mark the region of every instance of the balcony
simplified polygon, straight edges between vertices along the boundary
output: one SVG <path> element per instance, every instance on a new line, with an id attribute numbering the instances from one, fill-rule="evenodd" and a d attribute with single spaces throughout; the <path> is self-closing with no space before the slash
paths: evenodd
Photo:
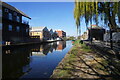
<path id="1" fill-rule="evenodd" d="M 22 21 L 23 24 L 29 25 L 29 21 L 23 20 Z"/>

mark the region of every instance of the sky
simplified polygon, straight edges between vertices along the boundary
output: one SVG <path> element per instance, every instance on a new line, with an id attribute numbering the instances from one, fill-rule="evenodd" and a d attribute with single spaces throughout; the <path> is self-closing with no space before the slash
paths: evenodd
<path id="1" fill-rule="evenodd" d="M 31 17 L 31 20 L 29 20 L 29 23 L 31 27 L 34 27 L 45 26 L 49 29 L 57 30 L 60 29 L 66 32 L 67 35 L 72 36 L 77 36 L 77 30 L 74 18 L 74 2 L 9 2 L 7 3 L 15 7 L 20 10 L 26 14 L 30 17 Z M 85 23 L 83 22 L 81 22 L 83 27 L 82 28 L 82 34 L 85 30 L 86 31 Z"/>

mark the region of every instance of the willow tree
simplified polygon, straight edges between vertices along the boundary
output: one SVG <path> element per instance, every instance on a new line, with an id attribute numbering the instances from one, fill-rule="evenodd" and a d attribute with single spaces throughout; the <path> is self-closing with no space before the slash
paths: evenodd
<path id="1" fill-rule="evenodd" d="M 89 21 L 92 25 L 92 20 L 95 20 L 96 24 L 98 24 L 98 10 L 97 12 L 98 8 L 98 5 L 97 7 L 98 3 L 99 2 L 80 2 L 77 0 L 75 2 L 74 15 L 74 17 L 76 21 L 77 31 L 80 31 L 79 33 L 81 33 L 81 29 L 80 30 L 81 26 L 81 23 L 80 22 L 82 18 L 85 18 L 85 21 L 87 28 L 88 26 Z"/>
<path id="2" fill-rule="evenodd" d="M 74 16 L 74 17 L 76 21 L 77 29 L 79 29 L 81 25 L 80 23 L 80 19 L 84 17 L 85 19 L 86 26 L 88 26 L 89 21 L 92 25 L 92 21 L 93 19 L 96 23 L 97 25 L 98 23 L 98 16 L 100 17 L 104 17 L 100 19 L 103 20 L 106 25 L 109 23 L 110 24 L 109 28 L 111 29 L 115 29 L 119 27 L 117 24 L 118 23 L 120 23 L 120 2 L 96 2 L 98 1 L 94 2 L 79 2 L 79 0 L 75 0 Z M 116 22 L 116 19 L 118 19 L 118 22 Z M 99 16 L 99 15 L 103 15 L 104 16 Z"/>
<path id="3" fill-rule="evenodd" d="M 99 7 L 98 11 L 99 9 L 99 14 L 103 14 L 104 18 L 103 19 L 105 24 L 109 24 L 107 23 L 111 24 L 109 26 L 110 29 L 117 29 L 119 27 L 117 23 L 120 23 L 120 2 L 99 2 L 99 6 L 97 7 Z M 116 20 L 117 18 L 118 22 Z"/>
<path id="4" fill-rule="evenodd" d="M 85 19 L 86 26 L 88 26 L 89 21 L 92 25 L 92 21 L 93 19 L 96 23 L 97 25 L 98 23 L 98 16 L 102 18 L 100 19 L 105 22 L 103 23 L 108 26 L 110 29 L 111 30 L 113 30 L 120 31 L 120 30 L 117 30 L 120 26 L 117 24 L 120 23 L 120 2 L 97 2 L 98 1 L 94 2 L 95 0 L 90 0 L 93 1 L 93 2 L 79 2 L 79 0 L 75 0 L 74 16 L 74 17 L 76 21 L 77 29 L 80 29 L 81 23 L 80 25 L 80 20 L 83 16 Z M 110 34 L 110 39 L 111 45 L 112 47 L 112 31 Z M 113 1 L 117 1 L 119 0 L 115 0 Z M 117 22 L 116 20 L 117 18 Z M 103 16 L 100 16 L 101 15 Z"/>

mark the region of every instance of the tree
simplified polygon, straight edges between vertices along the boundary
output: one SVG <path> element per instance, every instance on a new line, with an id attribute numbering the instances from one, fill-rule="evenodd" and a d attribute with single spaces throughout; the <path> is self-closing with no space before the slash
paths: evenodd
<path id="1" fill-rule="evenodd" d="M 75 40 L 75 37 L 73 36 L 71 36 L 67 39 L 70 40 Z"/>
<path id="2" fill-rule="evenodd" d="M 79 0 L 75 0 L 74 16 L 74 17 L 76 21 L 77 30 L 81 29 L 80 28 L 81 23 L 80 25 L 80 19 L 84 17 L 85 19 L 86 26 L 88 26 L 89 21 L 92 25 L 92 21 L 93 19 L 96 23 L 97 25 L 98 23 L 98 16 L 101 17 L 101 21 L 102 19 L 107 26 L 108 22 L 111 26 L 108 27 L 111 29 L 116 29 L 120 26 L 117 25 L 116 19 L 118 19 L 118 23 L 120 23 L 120 2 L 96 2 L 98 1 L 94 2 L 79 2 Z"/>
<path id="3" fill-rule="evenodd" d="M 110 29 L 110 37 L 111 49 L 112 47 L 112 30 L 120 31 L 119 30 L 118 28 L 120 27 L 120 25 L 119 27 L 117 23 L 120 23 L 120 2 L 99 2 L 96 0 L 97 1 L 95 2 L 79 2 L 79 0 L 75 0 L 74 16 L 74 17 L 76 21 L 77 29 L 78 31 L 81 27 L 80 26 L 80 20 L 83 16 L 85 19 L 86 26 L 88 26 L 89 21 L 91 25 L 91 29 L 92 27 L 92 21 L 93 19 L 96 23 L 97 25 L 98 23 L 98 16 L 102 18 L 100 19 L 105 22 L 103 23 L 108 26 Z M 119 0 L 115 0 L 113 1 L 117 1 Z M 118 22 L 116 20 L 117 18 Z M 95 0 L 91 0 L 94 1 L 95 1 Z M 91 41 L 92 43 L 92 38 Z"/>
<path id="4" fill-rule="evenodd" d="M 98 23 L 97 19 L 98 21 L 97 17 L 98 19 L 98 10 L 97 12 L 98 6 L 95 6 L 99 3 L 97 2 L 80 2 L 77 0 L 75 2 L 74 15 L 75 21 L 76 19 L 77 32 L 79 31 L 79 34 L 81 34 L 81 28 L 80 30 L 81 26 L 80 28 L 81 23 L 80 25 L 81 18 L 83 18 L 84 16 L 85 20 L 86 26 L 88 26 L 89 20 L 92 26 L 92 16 L 93 18 L 96 22 L 96 25 Z M 88 28 L 89 27 L 87 27 L 87 28 Z"/>

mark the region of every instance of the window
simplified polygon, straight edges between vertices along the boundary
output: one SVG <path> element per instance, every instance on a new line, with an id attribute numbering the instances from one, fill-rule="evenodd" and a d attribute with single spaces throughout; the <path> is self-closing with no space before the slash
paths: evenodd
<path id="1" fill-rule="evenodd" d="M 20 18 L 21 17 L 17 16 L 17 22 L 20 22 Z"/>
<path id="2" fill-rule="evenodd" d="M 9 31 L 12 31 L 12 25 L 9 25 L 8 28 Z"/>
<path id="3" fill-rule="evenodd" d="M 12 20 L 12 15 L 13 14 L 9 13 L 9 20 Z"/>
<path id="4" fill-rule="evenodd" d="M 6 7 L 5 12 L 8 12 L 8 9 Z"/>
<path id="5" fill-rule="evenodd" d="M 20 31 L 20 27 L 18 25 L 16 28 L 17 33 L 18 32 Z"/>
<path id="6" fill-rule="evenodd" d="M 0 17 L 2 17 L 2 10 L 0 8 Z"/>
<path id="7" fill-rule="evenodd" d="M 0 23 L 0 30 L 2 30 L 2 23 Z"/>
<path id="8" fill-rule="evenodd" d="M 26 29 L 26 34 L 28 31 L 28 29 Z"/>
<path id="9" fill-rule="evenodd" d="M 14 12 L 14 16 L 17 16 L 17 14 L 18 13 Z"/>

